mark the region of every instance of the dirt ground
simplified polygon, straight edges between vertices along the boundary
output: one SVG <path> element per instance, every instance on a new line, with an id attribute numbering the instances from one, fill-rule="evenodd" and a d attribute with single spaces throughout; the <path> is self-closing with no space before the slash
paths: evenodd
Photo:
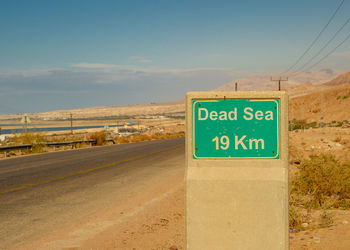
<path id="1" fill-rule="evenodd" d="M 104 249 L 157 249 L 173 249 L 184 249 L 184 187 L 183 183 L 178 189 L 139 213 L 118 225 L 110 228 L 85 242 L 81 247 L 83 248 Z"/>
<path id="2" fill-rule="evenodd" d="M 350 128 L 330 127 L 325 127 L 323 128 L 319 128 L 313 129 L 311 128 L 303 130 L 294 130 L 289 133 L 290 155 L 291 160 L 299 158 L 299 160 L 304 157 L 307 157 L 312 154 L 329 153 L 333 154 L 339 159 L 345 161 L 350 161 Z"/>
<path id="3" fill-rule="evenodd" d="M 313 249 L 326 250 L 345 250 L 350 249 L 350 210 L 331 210 L 330 213 L 332 214 L 334 222 L 332 226 L 326 228 L 312 229 L 307 229 L 304 231 L 294 233 L 290 233 L 290 250 L 309 250 Z"/>
<path id="4" fill-rule="evenodd" d="M 178 189 L 173 190 L 154 202 L 150 203 L 146 208 L 138 212 L 129 214 L 127 219 L 123 220 L 119 224 L 112 226 L 88 239 L 79 246 L 68 248 L 71 249 L 117 249 L 126 250 L 155 249 L 159 250 L 168 249 L 172 250 L 179 249 L 184 249 L 184 189 L 182 184 Z M 328 228 L 309 230 L 290 234 L 290 250 L 306 249 L 309 250 L 313 249 L 346 250 L 350 248 L 350 211 L 330 211 L 335 217 L 334 225 Z"/>
<path id="5" fill-rule="evenodd" d="M 184 249 L 184 189 L 182 188 L 154 204 L 116 227 L 112 227 L 85 242 L 81 247 L 86 248 L 125 249 Z M 295 151 L 293 158 L 306 157 L 311 154 L 315 154 L 324 152 L 334 154 L 339 158 L 343 160 L 350 160 L 350 129 L 338 128 L 322 128 L 320 129 L 309 129 L 304 131 L 290 132 L 290 141 L 291 149 Z M 350 249 L 350 210 L 332 210 L 328 212 L 332 215 L 334 221 L 332 226 L 325 228 L 314 229 L 308 228 L 304 231 L 294 233 L 290 233 L 290 249 L 294 250 L 301 249 Z M 321 211 L 313 211 L 315 217 Z"/>
<path id="6" fill-rule="evenodd" d="M 42 249 L 60 249 L 60 245 L 67 249 L 138 249 L 184 249 L 184 172 L 169 183 L 157 184 L 155 189 L 148 192 L 154 192 L 153 195 L 134 197 L 127 205 L 110 207 L 106 210 L 90 216 L 84 223 L 76 224 L 69 228 L 51 235 L 37 243 L 25 246 L 29 249 L 37 248 Z M 350 128 L 321 128 L 319 129 L 309 129 L 304 131 L 290 132 L 291 168 L 295 168 L 295 162 L 311 154 L 326 152 L 335 154 L 341 160 L 350 160 Z M 305 231 L 290 233 L 290 250 L 305 249 L 345 249 L 350 249 L 350 210 L 328 210 L 334 219 L 331 227 L 319 228 L 305 228 Z M 78 238 L 75 244 L 68 246 L 59 244 L 73 237 Z M 316 210 L 312 212 L 315 217 L 321 212 Z M 101 230 L 96 230 L 100 225 L 104 225 Z M 109 224 L 105 221 L 115 221 Z M 87 225 L 94 225 L 89 228 Z"/>

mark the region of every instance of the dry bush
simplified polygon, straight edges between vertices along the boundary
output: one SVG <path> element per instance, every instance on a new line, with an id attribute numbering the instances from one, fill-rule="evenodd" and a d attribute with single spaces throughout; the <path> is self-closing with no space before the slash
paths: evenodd
<path id="1" fill-rule="evenodd" d="M 27 144 L 31 144 L 32 146 L 31 150 L 26 150 L 26 153 L 41 153 L 45 151 L 46 145 L 44 144 L 45 140 L 44 136 L 43 136 L 38 133 L 29 132 L 21 134 L 18 135 L 16 134 L 13 139 L 15 145 Z"/>
<path id="2" fill-rule="evenodd" d="M 162 139 L 177 138 L 184 137 L 184 133 L 178 132 L 180 133 L 166 133 L 168 134 L 157 133 L 151 136 L 152 138 L 153 139 L 158 140 Z"/>
<path id="3" fill-rule="evenodd" d="M 45 138 L 41 135 L 39 133 L 35 133 L 29 132 L 28 133 L 18 134 L 15 135 L 13 139 L 16 145 L 25 144 L 30 144 L 43 143 L 45 140 Z"/>
<path id="4" fill-rule="evenodd" d="M 181 134 L 181 132 L 179 133 L 168 133 L 166 134 L 158 133 L 151 135 L 137 135 L 125 137 L 119 137 L 116 141 L 116 143 L 120 144 L 125 143 L 129 143 L 145 141 L 154 140 L 158 140 L 165 139 L 183 137 L 184 135 L 183 131 Z"/>
<path id="5" fill-rule="evenodd" d="M 306 221 L 306 216 L 302 213 L 302 209 L 293 205 L 290 205 L 289 208 L 289 227 L 297 228 L 301 228 L 301 224 Z"/>
<path id="6" fill-rule="evenodd" d="M 146 141 L 150 140 L 150 137 L 146 135 L 138 135 L 133 137 L 132 137 L 130 141 L 131 142 L 137 142 Z"/>
<path id="7" fill-rule="evenodd" d="M 346 210 L 350 209 L 350 199 L 343 199 L 339 200 L 336 200 L 334 203 L 333 201 L 332 208 L 342 209 Z"/>
<path id="8" fill-rule="evenodd" d="M 73 146 L 76 148 L 84 148 L 86 145 L 86 143 L 78 143 Z"/>
<path id="9" fill-rule="evenodd" d="M 99 131 L 101 132 L 96 132 L 90 135 L 89 139 L 94 140 L 96 140 L 96 145 L 105 145 L 106 143 L 106 139 L 107 137 L 104 131 Z"/>
<path id="10" fill-rule="evenodd" d="M 117 139 L 117 143 L 120 144 L 129 143 L 130 142 L 129 138 L 125 137 L 120 137 Z"/>
<path id="11" fill-rule="evenodd" d="M 350 197 L 350 163 L 342 163 L 336 159 L 332 154 L 322 154 L 320 155 L 311 155 L 309 160 L 303 160 L 299 166 L 297 166 L 299 170 L 296 175 L 292 183 L 292 192 L 294 192 L 305 196 L 309 198 L 307 203 L 303 204 L 314 208 L 319 208 L 326 205 L 329 206 L 326 201 L 330 199 L 331 196 L 336 197 L 340 200 Z"/>

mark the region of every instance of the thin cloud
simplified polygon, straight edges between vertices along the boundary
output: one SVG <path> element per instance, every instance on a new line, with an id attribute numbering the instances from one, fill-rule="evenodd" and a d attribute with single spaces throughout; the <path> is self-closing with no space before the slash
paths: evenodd
<path id="1" fill-rule="evenodd" d="M 14 70 L 4 71 L 0 71 L 0 77 L 10 77 L 17 76 L 24 77 L 43 76 L 49 75 L 54 71 L 65 70 L 62 68 L 48 68 L 46 69 L 37 69 L 19 70 Z"/>
<path id="2" fill-rule="evenodd" d="M 72 67 L 82 68 L 91 69 L 107 69 L 116 68 L 120 68 L 120 65 L 110 64 L 91 63 L 87 63 L 83 62 L 84 63 L 72 64 Z"/>
<path id="3" fill-rule="evenodd" d="M 139 67 L 132 65 L 122 65 L 110 64 L 92 63 L 88 63 L 84 62 L 82 63 L 72 64 L 71 66 L 73 67 L 89 69 L 113 69 L 133 72 L 152 73 L 186 73 L 190 72 L 207 71 L 234 71 L 230 68 L 203 67 L 195 68 L 180 69 L 176 68 L 170 68 L 148 67 Z M 235 71 L 235 73 L 241 73 L 243 72 L 239 72 Z"/>
<path id="4" fill-rule="evenodd" d="M 152 60 L 144 58 L 145 57 L 137 56 L 131 56 L 130 59 L 139 63 L 148 63 L 152 62 Z"/>

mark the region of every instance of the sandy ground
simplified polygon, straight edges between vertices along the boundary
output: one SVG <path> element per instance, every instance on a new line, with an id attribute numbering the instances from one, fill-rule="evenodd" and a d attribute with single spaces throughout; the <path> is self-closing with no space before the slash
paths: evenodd
<path id="1" fill-rule="evenodd" d="M 290 152 L 292 155 L 299 154 L 299 157 L 304 157 L 308 156 L 312 154 L 327 153 L 331 153 L 344 160 L 350 160 L 350 128 L 328 127 L 314 129 L 296 130 L 289 133 L 290 137 Z"/>
<path id="2" fill-rule="evenodd" d="M 119 249 L 126 250 L 133 249 L 137 250 L 142 249 L 169 249 L 173 250 L 178 249 L 184 249 L 184 193 L 183 182 L 179 178 L 173 188 L 165 192 L 157 198 L 154 198 L 145 203 L 142 208 L 126 211 L 117 206 L 89 217 L 87 220 L 89 224 L 100 225 L 116 218 L 115 216 L 120 217 L 117 223 L 108 227 L 104 230 L 97 233 L 77 244 L 65 245 L 68 249 Z M 350 248 L 350 211 L 332 211 L 335 217 L 334 225 L 328 228 L 309 230 L 290 234 L 290 250 L 305 249 L 327 249 L 331 250 L 336 249 L 340 250 L 342 249 L 346 250 Z M 48 238 L 52 240 L 43 240 L 40 245 L 31 245 L 30 248 L 41 246 L 37 249 L 58 249 L 59 243 L 66 242 L 74 235 L 84 238 L 84 233 L 90 229 L 83 226 L 85 224 L 76 224 L 64 233 L 60 232 Z"/>
<path id="3" fill-rule="evenodd" d="M 326 228 L 314 229 L 307 230 L 296 233 L 290 233 L 290 250 L 297 250 L 301 249 L 306 250 L 316 249 L 323 250 L 346 250 L 350 249 L 350 211 L 334 210 L 329 212 L 334 216 L 334 224 L 330 227 Z"/>
<path id="4" fill-rule="evenodd" d="M 81 219 L 64 228 L 62 228 L 55 232 L 49 232 L 46 236 L 18 246 L 14 249 L 183 249 L 184 239 L 184 168 L 181 172 L 167 179 L 143 190 L 143 192 L 117 203 L 100 210 Z"/>
<path id="5" fill-rule="evenodd" d="M 138 213 L 116 226 L 111 227 L 107 230 L 86 241 L 80 246 L 83 248 L 90 248 L 99 249 L 99 248 L 110 249 L 184 249 L 184 191 L 183 182 L 179 187 L 172 192 L 153 203 L 146 209 Z"/>
<path id="6" fill-rule="evenodd" d="M 151 249 L 184 249 L 184 170 L 180 175 L 176 176 L 166 183 L 155 183 L 154 187 L 149 187 L 144 193 L 130 199 L 121 204 L 116 204 L 88 217 L 81 221 L 59 231 L 48 235 L 44 239 L 40 239 L 28 245 L 23 246 L 19 249 Z M 350 160 L 349 150 L 350 129 L 338 128 L 323 128 L 294 132 L 290 132 L 290 144 L 293 155 L 291 159 L 291 168 L 294 161 L 314 153 L 329 152 L 344 160 Z M 350 210 L 330 210 L 334 220 L 333 225 L 329 227 L 312 229 L 307 227 L 305 231 L 290 234 L 290 249 L 294 250 L 301 249 L 350 249 Z"/>

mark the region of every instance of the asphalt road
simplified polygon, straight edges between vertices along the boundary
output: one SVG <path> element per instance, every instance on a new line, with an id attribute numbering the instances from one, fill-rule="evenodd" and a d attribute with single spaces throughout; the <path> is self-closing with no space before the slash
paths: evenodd
<path id="1" fill-rule="evenodd" d="M 14 248 L 19 244 L 41 237 L 46 233 L 51 232 L 110 204 L 117 202 L 141 192 L 146 187 L 162 180 L 167 176 L 171 176 L 184 168 L 184 138 L 173 139 L 108 146 L 43 154 L 10 159 L 0 161 L 0 248 Z"/>

